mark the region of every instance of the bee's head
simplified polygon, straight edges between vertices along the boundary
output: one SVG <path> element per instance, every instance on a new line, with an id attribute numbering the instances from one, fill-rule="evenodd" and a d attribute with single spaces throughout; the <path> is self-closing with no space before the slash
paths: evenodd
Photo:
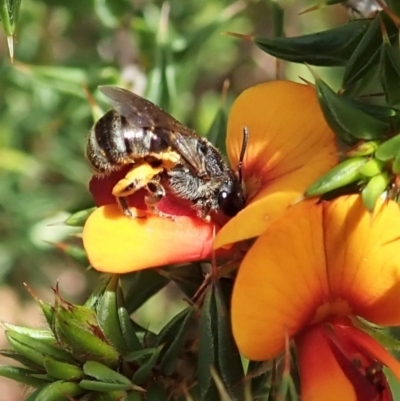
<path id="1" fill-rule="evenodd" d="M 245 205 L 245 198 L 242 185 L 243 178 L 242 173 L 242 166 L 244 157 L 248 142 L 249 136 L 248 128 L 244 126 L 243 133 L 243 141 L 238 164 L 238 176 L 231 171 L 230 170 L 229 179 L 224 182 L 219 191 L 218 196 L 218 205 L 225 215 L 229 217 L 235 216 Z"/>
<path id="2" fill-rule="evenodd" d="M 226 216 L 231 217 L 235 216 L 240 210 L 244 208 L 245 203 L 245 199 L 241 183 L 237 178 L 233 171 L 231 177 L 223 183 L 219 190 L 218 195 L 218 205 L 220 209 Z"/>

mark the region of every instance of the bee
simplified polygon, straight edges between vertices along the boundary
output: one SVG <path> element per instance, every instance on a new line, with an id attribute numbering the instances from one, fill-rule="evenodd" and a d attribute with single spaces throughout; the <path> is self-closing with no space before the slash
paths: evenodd
<path id="1" fill-rule="evenodd" d="M 163 215 L 157 208 L 157 203 L 168 194 L 172 194 L 177 199 L 190 202 L 199 217 L 209 220 L 212 212 L 221 212 L 229 217 L 235 216 L 244 206 L 245 200 L 242 184 L 242 162 L 247 142 L 248 134 L 246 129 L 237 173 L 228 167 L 222 155 L 207 139 L 203 138 L 149 101 L 125 89 L 105 85 L 99 89 L 111 102 L 114 108 L 101 117 L 94 125 L 89 134 L 86 149 L 87 157 L 97 176 L 107 176 L 128 166 L 128 172 L 114 187 L 112 191 L 125 215 L 133 217 L 125 199 L 142 188 L 146 189 L 145 204 L 158 214 Z"/>

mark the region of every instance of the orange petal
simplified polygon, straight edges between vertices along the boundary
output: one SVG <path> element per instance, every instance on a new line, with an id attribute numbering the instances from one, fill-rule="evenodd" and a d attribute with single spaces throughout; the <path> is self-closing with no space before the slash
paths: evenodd
<path id="1" fill-rule="evenodd" d="M 353 401 L 357 401 L 357 397 L 353 386 L 344 373 L 333 354 L 324 334 L 322 325 L 316 325 L 303 332 L 296 340 L 296 345 L 301 383 L 301 401 L 308 401 L 320 400 L 329 401 L 336 401 L 340 400 Z"/>
<path id="2" fill-rule="evenodd" d="M 234 336 L 240 351 L 248 358 L 254 360 L 265 360 L 274 357 L 284 349 L 286 333 L 291 337 L 303 328 L 313 317 L 316 309 L 329 293 L 325 265 L 325 258 L 323 246 L 322 205 L 315 205 L 315 201 L 309 200 L 290 209 L 284 217 L 272 223 L 264 234 L 260 236 L 248 252 L 240 267 L 233 292 L 232 303 L 232 323 Z"/>
<path id="3" fill-rule="evenodd" d="M 95 210 L 90 216 L 85 225 L 83 232 L 83 243 L 91 264 L 96 270 L 112 273 L 125 273 L 157 266 L 203 259 L 210 255 L 214 233 L 214 225 L 195 218 L 180 216 L 174 219 L 157 216 L 148 212 L 146 218 L 139 218 L 135 219 L 124 216 L 116 205 L 106 205 Z M 140 211 L 142 215 L 146 212 Z"/>
<path id="4" fill-rule="evenodd" d="M 326 154 L 323 152 L 314 157 L 309 163 L 272 181 L 260 191 L 246 207 L 236 216 L 230 220 L 220 231 L 216 237 L 214 247 L 216 248 L 242 240 L 255 237 L 261 235 L 272 221 L 280 216 L 292 205 L 299 200 L 305 189 L 310 184 L 318 177 L 327 171 L 327 161 Z"/>
<path id="5" fill-rule="evenodd" d="M 350 339 L 359 349 L 363 349 L 363 353 L 367 355 L 374 360 L 378 361 L 390 369 L 396 378 L 400 381 L 400 362 L 395 359 L 385 348 L 368 334 L 355 327 L 351 325 L 335 325 L 334 327 L 336 335 L 341 336 L 345 336 L 346 339 Z"/>
<path id="6" fill-rule="evenodd" d="M 374 216 L 368 214 L 358 195 L 354 195 L 315 205 L 315 201 L 309 200 L 293 207 L 281 218 L 272 223 L 263 235 L 259 237 L 242 262 L 235 285 L 232 302 L 232 313 L 233 331 L 240 350 L 251 359 L 268 359 L 278 354 L 283 349 L 286 332 L 291 338 L 306 326 L 323 320 L 330 316 L 359 315 L 375 323 L 395 325 L 400 323 L 400 310 L 397 306 L 400 287 L 400 207 L 393 201 L 381 204 Z"/>
<path id="7" fill-rule="evenodd" d="M 250 205 L 222 230 L 216 242 L 219 246 L 259 235 L 270 221 L 301 196 L 307 186 L 337 163 L 336 148 L 334 136 L 325 121 L 319 105 L 315 91 L 312 87 L 287 81 L 275 81 L 253 87 L 243 92 L 236 100 L 232 107 L 228 121 L 227 144 L 228 155 L 232 166 L 237 166 L 243 137 L 242 132 L 245 125 L 249 130 L 249 141 L 243 162 L 243 177 L 246 184 Z M 266 200 L 247 212 L 253 203 L 270 196 L 274 194 L 275 198 Z M 258 224 L 245 224 L 250 219 Z M 253 212 L 257 215 L 249 217 Z"/>
<path id="8" fill-rule="evenodd" d="M 400 209 L 397 203 L 390 201 L 379 204 L 373 216 L 368 213 L 363 205 L 360 196 L 349 196 L 330 203 L 326 203 L 324 207 L 325 247 L 331 293 L 331 297 L 347 299 L 351 305 L 354 313 L 374 323 L 382 325 L 400 325 L 400 309 L 398 305 L 400 289 Z"/>

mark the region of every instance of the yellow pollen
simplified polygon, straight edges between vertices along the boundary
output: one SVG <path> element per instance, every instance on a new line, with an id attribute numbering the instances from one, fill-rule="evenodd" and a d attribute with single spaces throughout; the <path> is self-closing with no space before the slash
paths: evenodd
<path id="1" fill-rule="evenodd" d="M 338 298 L 336 299 L 327 301 L 321 305 L 317 308 L 313 319 L 312 324 L 318 323 L 326 320 L 330 317 L 339 317 L 352 315 L 352 310 L 347 300 L 342 299 Z"/>

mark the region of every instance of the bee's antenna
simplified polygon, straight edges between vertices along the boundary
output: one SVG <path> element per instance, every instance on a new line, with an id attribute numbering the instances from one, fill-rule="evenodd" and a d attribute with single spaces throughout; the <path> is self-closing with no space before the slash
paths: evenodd
<path id="1" fill-rule="evenodd" d="M 243 129 L 243 140 L 240 154 L 238 166 L 238 172 L 239 182 L 242 183 L 242 167 L 243 161 L 247 147 L 249 138 L 249 131 L 247 126 L 246 125 Z"/>

